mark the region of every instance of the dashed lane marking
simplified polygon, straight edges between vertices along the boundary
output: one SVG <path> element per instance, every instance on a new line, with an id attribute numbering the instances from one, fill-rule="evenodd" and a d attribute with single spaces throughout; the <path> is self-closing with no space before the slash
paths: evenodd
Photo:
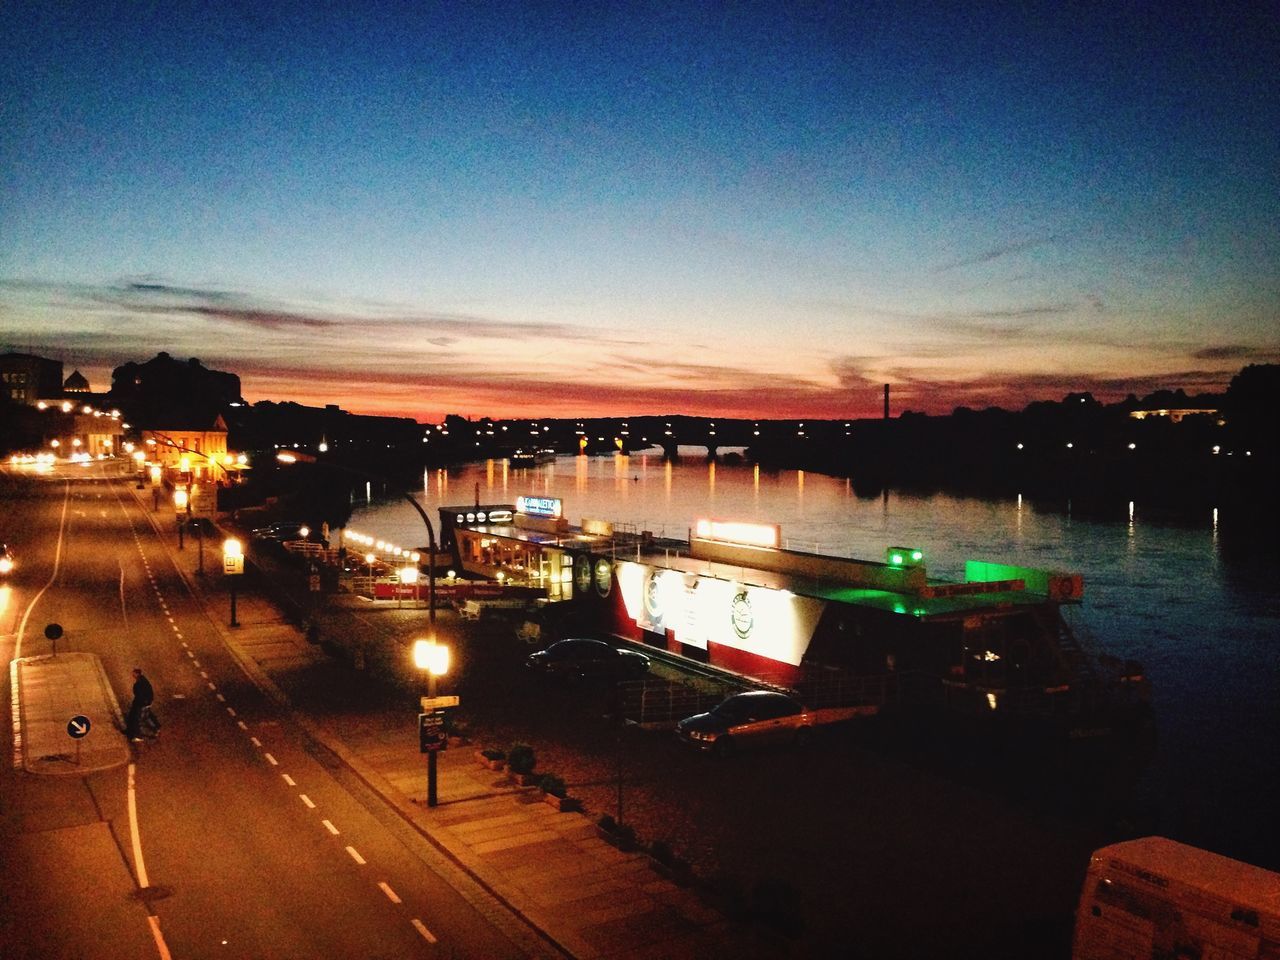
<path id="1" fill-rule="evenodd" d="M 278 766 L 278 762 L 270 752 L 264 754 L 265 759 L 273 766 Z"/>
<path id="2" fill-rule="evenodd" d="M 261 748 L 262 744 L 259 739 L 255 737 L 250 738 L 252 744 L 257 748 Z"/>
<path id="3" fill-rule="evenodd" d="M 378 886 L 393 904 L 401 904 L 402 900 L 390 886 L 384 881 L 379 881 Z"/>
<path id="4" fill-rule="evenodd" d="M 296 786 L 296 783 L 290 775 L 286 774 L 282 774 L 282 777 L 288 786 L 292 787 Z"/>
<path id="5" fill-rule="evenodd" d="M 425 925 L 419 919 L 413 918 L 411 922 L 420 935 L 430 943 L 437 943 L 437 939 Z"/>
<path id="6" fill-rule="evenodd" d="M 316 804 L 305 794 L 298 794 L 303 803 L 310 809 L 316 809 Z"/>
<path id="7" fill-rule="evenodd" d="M 366 864 L 365 859 L 357 852 L 355 848 L 351 846 L 347 846 L 345 849 L 357 864 L 364 865 Z"/>
<path id="8" fill-rule="evenodd" d="M 331 834 L 335 836 L 339 835 L 339 831 L 333 823 L 327 819 L 323 819 L 321 822 Z"/>

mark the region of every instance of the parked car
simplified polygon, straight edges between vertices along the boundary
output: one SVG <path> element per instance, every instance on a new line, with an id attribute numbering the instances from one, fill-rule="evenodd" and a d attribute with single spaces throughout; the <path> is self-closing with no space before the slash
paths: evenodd
<path id="1" fill-rule="evenodd" d="M 5 576 L 11 573 L 16 565 L 16 560 L 13 553 L 7 544 L 0 543 L 0 576 Z"/>
<path id="2" fill-rule="evenodd" d="M 305 523 L 292 521 L 279 521 L 264 527 L 251 530 L 251 537 L 256 540 L 280 541 L 306 539 L 310 532 L 310 528 Z"/>
<path id="3" fill-rule="evenodd" d="M 750 691 L 732 695 L 710 711 L 686 718 L 677 724 L 676 733 L 681 740 L 705 751 L 713 751 L 720 755 L 729 755 L 739 747 L 780 743 L 805 744 L 813 735 L 816 727 L 874 713 L 876 708 L 871 706 L 834 707 L 809 710 L 791 696 L 773 691 Z"/>
<path id="4" fill-rule="evenodd" d="M 206 539 L 212 539 L 220 536 L 219 532 L 210 519 L 206 517 L 191 517 L 187 522 L 187 528 L 189 533 L 194 536 L 201 536 Z"/>
<path id="5" fill-rule="evenodd" d="M 526 667 L 540 674 L 570 680 L 594 679 L 625 680 L 640 677 L 650 669 L 650 659 L 642 653 L 620 649 L 600 640 L 576 638 L 570 638 L 553 643 L 545 649 L 531 654 L 526 661 Z"/>

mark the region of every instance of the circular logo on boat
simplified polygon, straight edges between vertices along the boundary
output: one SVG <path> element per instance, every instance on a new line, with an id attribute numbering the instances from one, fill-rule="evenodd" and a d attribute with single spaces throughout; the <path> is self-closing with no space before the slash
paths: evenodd
<path id="1" fill-rule="evenodd" d="M 609 560 L 602 558 L 596 561 L 595 568 L 595 582 L 597 591 L 601 597 L 606 597 L 610 593 L 612 584 L 612 565 Z"/>
<path id="2" fill-rule="evenodd" d="M 585 592 L 590 588 L 592 580 L 592 565 L 589 557 L 585 555 L 580 555 L 575 558 L 574 565 L 574 573 L 575 585 L 580 592 Z"/>
<path id="3" fill-rule="evenodd" d="M 643 595 L 645 608 L 651 619 L 656 620 L 661 618 L 662 614 L 661 598 L 658 580 L 658 575 L 655 573 L 650 575 L 646 581 Z"/>
<path id="4" fill-rule="evenodd" d="M 731 619 L 735 633 L 741 639 L 748 639 L 754 625 L 754 620 L 751 602 L 746 590 L 742 590 L 735 595 L 731 603 Z"/>

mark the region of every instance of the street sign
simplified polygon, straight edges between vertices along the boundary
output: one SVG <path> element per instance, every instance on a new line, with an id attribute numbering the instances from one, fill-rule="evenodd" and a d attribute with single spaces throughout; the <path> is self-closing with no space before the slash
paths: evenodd
<path id="1" fill-rule="evenodd" d="M 224 555 L 224 574 L 231 575 L 239 575 L 244 573 L 244 558 L 243 554 L 229 555 Z"/>
<path id="2" fill-rule="evenodd" d="M 434 711 L 418 714 L 419 728 L 420 752 L 427 753 L 438 751 L 444 746 L 445 740 L 444 720 L 445 716 L 443 710 L 432 710 Z"/>
<path id="3" fill-rule="evenodd" d="M 420 698 L 420 706 L 423 711 L 428 711 L 460 706 L 460 697 L 456 695 L 450 696 L 424 697 Z"/>
<path id="4" fill-rule="evenodd" d="M 80 715 L 76 715 L 70 719 L 67 725 L 67 733 L 73 739 L 78 740 L 86 736 L 90 730 L 91 724 L 90 720 L 86 716 Z"/>

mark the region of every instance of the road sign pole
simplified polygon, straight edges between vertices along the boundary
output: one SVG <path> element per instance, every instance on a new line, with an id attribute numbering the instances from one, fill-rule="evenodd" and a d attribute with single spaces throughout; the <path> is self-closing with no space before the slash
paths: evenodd
<path id="1" fill-rule="evenodd" d="M 237 619 L 236 598 L 236 577 L 233 575 L 231 579 L 230 592 L 230 626 L 234 628 L 239 626 Z"/>

